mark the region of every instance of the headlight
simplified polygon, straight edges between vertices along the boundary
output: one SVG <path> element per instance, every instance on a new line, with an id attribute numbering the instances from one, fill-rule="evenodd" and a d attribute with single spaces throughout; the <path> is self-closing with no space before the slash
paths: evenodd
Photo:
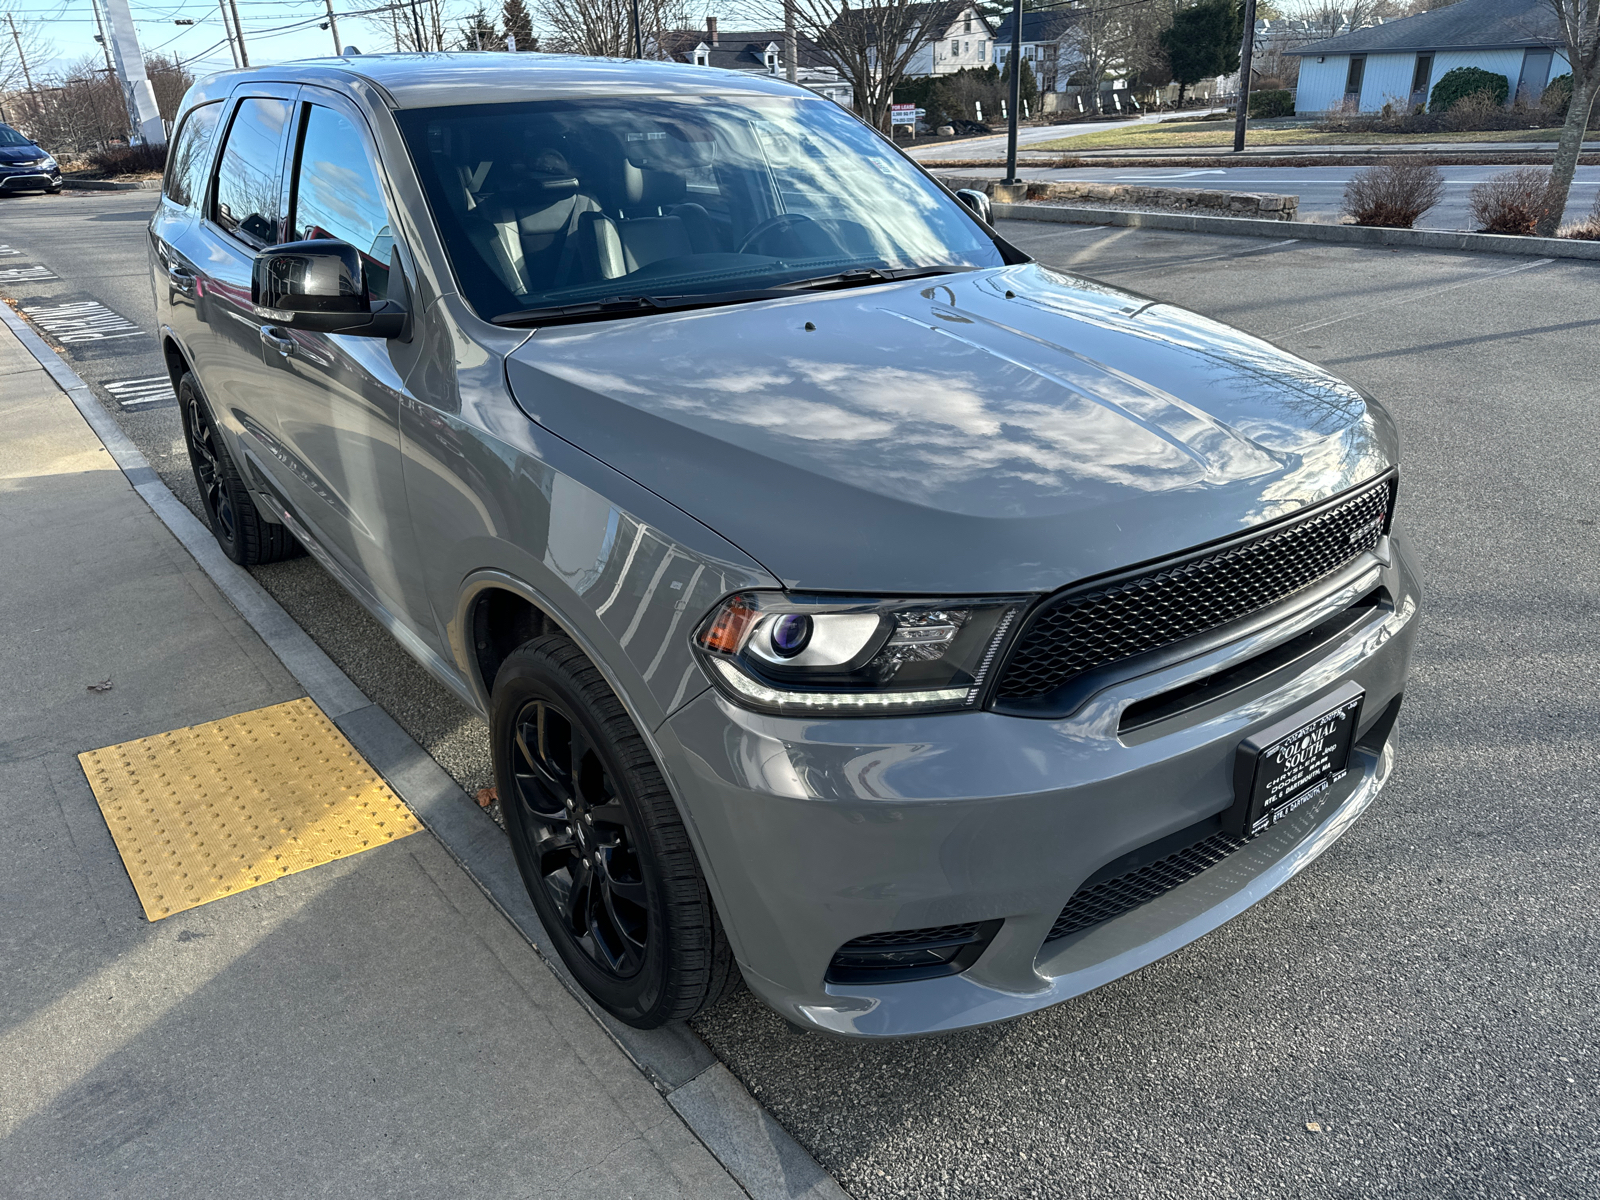
<path id="1" fill-rule="evenodd" d="M 727 598 L 708 618 L 695 639 L 713 678 L 725 692 L 744 706 L 771 712 L 856 715 L 901 711 L 952 711 L 976 707 L 989 674 L 1031 597 L 1018 596 L 938 601 L 849 598 L 769 592 L 745 592 Z"/>

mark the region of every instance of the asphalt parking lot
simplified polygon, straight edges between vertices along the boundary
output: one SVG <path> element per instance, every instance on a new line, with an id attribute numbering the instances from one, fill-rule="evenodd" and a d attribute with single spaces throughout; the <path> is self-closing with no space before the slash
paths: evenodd
<path id="1" fill-rule="evenodd" d="M 1595 931 L 1600 667 L 1600 511 L 1596 459 L 1594 264 L 1011 222 L 1002 231 L 1038 258 L 1242 325 L 1343 374 L 1390 405 L 1406 438 L 1399 517 L 1418 546 L 1426 590 L 1423 636 L 1401 724 L 1397 776 L 1362 824 L 1279 894 L 1187 950 L 1089 996 L 1008 1026 L 916 1042 L 867 1045 L 796 1033 L 744 992 L 695 1022 L 710 1047 L 856 1197 L 1261 1196 L 1594 1196 L 1600 1171 L 1595 1016 L 1600 970 Z M 108 385 L 143 376 L 155 347 L 141 224 L 154 196 L 16 197 L 0 202 L 0 239 L 56 279 L 0 277 L 0 293 L 26 306 L 99 302 L 146 335 L 63 347 L 177 494 L 193 498 L 174 408 L 162 399 L 124 410 Z M 432 682 L 307 558 L 257 571 L 257 578 L 357 682 L 470 789 L 489 780 L 482 726 Z"/>

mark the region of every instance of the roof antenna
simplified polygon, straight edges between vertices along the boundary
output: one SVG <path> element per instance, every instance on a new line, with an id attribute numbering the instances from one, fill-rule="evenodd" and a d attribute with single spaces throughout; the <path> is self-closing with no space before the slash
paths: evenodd
<path id="1" fill-rule="evenodd" d="M 359 56 L 362 52 L 356 47 L 352 45 L 343 48 L 342 55 L 347 57 L 352 56 Z"/>

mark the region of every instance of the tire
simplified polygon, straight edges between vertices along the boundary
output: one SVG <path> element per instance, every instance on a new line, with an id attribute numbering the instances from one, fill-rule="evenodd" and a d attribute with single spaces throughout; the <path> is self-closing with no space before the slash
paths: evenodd
<path id="1" fill-rule="evenodd" d="M 289 559 L 303 550 L 286 526 L 262 519 L 218 430 L 192 373 L 185 373 L 179 383 L 177 392 L 186 444 L 204 515 L 218 543 L 232 561 L 243 567 Z"/>
<path id="2" fill-rule="evenodd" d="M 563 961 L 588 993 L 619 1020 L 642 1029 L 689 1017 L 727 993 L 740 978 L 684 827 L 653 757 L 619 700 L 579 648 L 563 635 L 545 635 L 520 646 L 500 667 L 493 687 L 491 721 L 496 779 L 502 810 L 524 884 Z"/>

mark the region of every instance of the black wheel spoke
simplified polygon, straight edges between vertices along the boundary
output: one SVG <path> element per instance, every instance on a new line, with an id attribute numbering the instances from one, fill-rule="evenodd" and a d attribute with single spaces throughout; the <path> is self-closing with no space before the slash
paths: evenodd
<path id="1" fill-rule="evenodd" d="M 581 723 L 550 700 L 529 700 L 513 722 L 506 755 L 518 803 L 512 829 L 560 918 L 559 924 L 580 953 L 609 975 L 629 978 L 645 966 L 650 933 L 646 888 L 641 877 L 627 810 L 607 769 L 605 759 Z"/>

